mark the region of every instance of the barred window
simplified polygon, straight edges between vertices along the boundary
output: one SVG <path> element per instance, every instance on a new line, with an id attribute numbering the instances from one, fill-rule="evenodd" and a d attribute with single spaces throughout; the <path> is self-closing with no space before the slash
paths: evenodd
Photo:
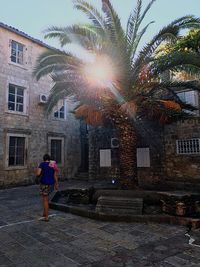
<path id="1" fill-rule="evenodd" d="M 196 138 L 192 138 L 194 139 L 177 140 L 176 141 L 176 148 L 177 154 L 200 154 L 200 139 Z"/>

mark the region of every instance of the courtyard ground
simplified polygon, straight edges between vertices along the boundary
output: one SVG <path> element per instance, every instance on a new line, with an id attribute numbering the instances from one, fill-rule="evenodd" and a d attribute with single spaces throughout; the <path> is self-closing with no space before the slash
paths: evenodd
<path id="1" fill-rule="evenodd" d="M 187 230 L 185 227 L 171 225 L 159 224 L 125 223 L 116 223 L 96 221 L 89 219 L 66 213 L 50 210 L 50 222 L 45 222 L 41 220 L 42 208 L 37 186 L 28 186 L 10 189 L 0 190 L 0 266 L 39 267 L 65 267 L 69 266 L 100 267 L 114 267 L 125 266 L 129 267 L 160 266 L 164 266 L 168 267 L 177 266 L 195 267 L 200 266 L 200 230 L 190 231 L 191 238 L 185 234 Z M 61 184 L 61 188 L 68 188 L 71 186 L 79 186 L 81 184 L 65 182 Z M 188 243 L 193 241 L 194 238 L 195 240 L 192 245 Z"/>

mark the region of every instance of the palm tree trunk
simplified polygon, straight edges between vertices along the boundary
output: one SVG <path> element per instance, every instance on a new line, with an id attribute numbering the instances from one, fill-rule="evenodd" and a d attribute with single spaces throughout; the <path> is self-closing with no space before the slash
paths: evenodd
<path id="1" fill-rule="evenodd" d="M 107 117 L 113 122 L 113 126 L 117 129 L 118 133 L 119 141 L 119 166 L 120 174 L 119 183 L 121 188 L 132 189 L 137 187 L 137 134 L 133 122 L 129 117 L 127 113 L 126 109 L 121 109 L 120 105 L 114 103 L 109 105 L 106 110 L 107 112 Z"/>
<path id="2" fill-rule="evenodd" d="M 122 188 L 128 188 L 126 189 L 136 188 L 137 186 L 137 135 L 135 130 L 133 126 L 129 121 L 125 120 L 121 120 L 121 122 L 120 123 L 116 125 L 119 133 L 119 141 L 120 145 L 119 149 L 120 171 L 120 184 Z"/>

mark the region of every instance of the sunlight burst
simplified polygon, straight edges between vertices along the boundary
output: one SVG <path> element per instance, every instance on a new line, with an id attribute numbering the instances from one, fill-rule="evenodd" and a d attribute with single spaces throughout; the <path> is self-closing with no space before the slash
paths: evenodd
<path id="1" fill-rule="evenodd" d="M 111 61 L 108 57 L 102 56 L 96 56 L 94 62 L 86 64 L 83 69 L 83 74 L 90 86 L 98 86 L 103 87 L 105 88 L 108 82 L 112 82 L 114 79 L 114 67 Z"/>

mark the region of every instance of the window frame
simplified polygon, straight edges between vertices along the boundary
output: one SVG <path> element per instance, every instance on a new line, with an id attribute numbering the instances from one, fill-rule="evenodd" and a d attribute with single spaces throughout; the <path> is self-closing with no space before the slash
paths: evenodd
<path id="1" fill-rule="evenodd" d="M 190 92 L 194 92 L 194 102 L 196 103 L 185 102 L 186 103 L 192 105 L 197 108 L 199 109 L 192 111 L 188 111 L 186 110 L 184 111 L 190 114 L 194 114 L 192 115 L 198 116 L 200 115 L 199 108 L 199 93 L 197 91 L 187 88 L 189 89 L 181 90 L 176 92 L 177 95 L 183 102 L 185 101 L 180 98 L 179 94 L 184 93 Z"/>
<path id="2" fill-rule="evenodd" d="M 52 115 L 53 117 L 53 119 L 58 120 L 62 120 L 62 121 L 67 119 L 68 107 L 67 99 L 63 99 L 63 103 L 61 106 L 59 103 L 57 104 L 55 109 L 54 110 Z M 61 118 L 60 116 L 61 112 L 60 111 L 62 107 L 64 107 L 64 111 L 61 113 L 64 113 L 64 118 Z M 55 117 L 55 113 L 58 112 L 58 117 Z"/>
<path id="3" fill-rule="evenodd" d="M 27 169 L 28 153 L 28 136 L 27 134 L 13 133 L 7 133 L 6 138 L 6 152 L 5 165 L 6 169 L 11 170 L 23 169 Z M 24 165 L 9 165 L 9 155 L 10 141 L 10 137 L 12 137 L 25 138 L 24 155 Z"/>
<path id="4" fill-rule="evenodd" d="M 64 137 L 57 137 L 52 136 L 48 137 L 48 151 L 51 156 L 51 142 L 52 140 L 56 140 L 61 141 L 61 163 L 57 163 L 58 166 L 64 166 Z"/>
<path id="5" fill-rule="evenodd" d="M 22 66 L 24 65 L 24 57 L 25 45 L 23 45 L 23 44 L 12 39 L 11 41 L 10 39 L 10 62 L 17 65 Z M 12 57 L 13 43 L 17 44 L 16 45 L 16 50 L 15 48 L 16 54 L 15 59 L 16 57 L 16 61 L 12 61 Z M 22 63 L 20 63 L 20 57 L 18 53 L 21 53 L 22 57 Z M 22 48 L 22 52 L 20 51 L 19 46 L 23 47 Z"/>
<path id="6" fill-rule="evenodd" d="M 150 168 L 151 166 L 150 150 L 150 148 L 148 147 L 140 147 L 138 148 L 137 149 L 137 167 L 140 168 Z"/>
<path id="7" fill-rule="evenodd" d="M 14 84 L 9 82 L 7 88 L 7 97 L 6 110 L 9 114 L 10 113 L 21 115 L 27 115 L 27 88 L 24 87 L 19 85 Z M 17 111 L 16 109 L 17 103 L 16 98 L 17 100 L 17 95 L 16 93 L 17 89 L 22 89 L 23 91 L 23 111 Z M 15 106 L 15 110 L 10 110 L 8 107 L 9 103 L 10 87 L 11 86 L 13 86 L 15 88 L 15 92 L 14 97 L 15 95 L 15 100 L 14 104 Z"/>
<path id="8" fill-rule="evenodd" d="M 193 155 L 199 156 L 200 154 L 200 138 L 189 138 L 185 139 L 177 139 L 176 142 L 176 154 L 180 156 L 182 155 L 185 156 L 195 156 Z"/>

